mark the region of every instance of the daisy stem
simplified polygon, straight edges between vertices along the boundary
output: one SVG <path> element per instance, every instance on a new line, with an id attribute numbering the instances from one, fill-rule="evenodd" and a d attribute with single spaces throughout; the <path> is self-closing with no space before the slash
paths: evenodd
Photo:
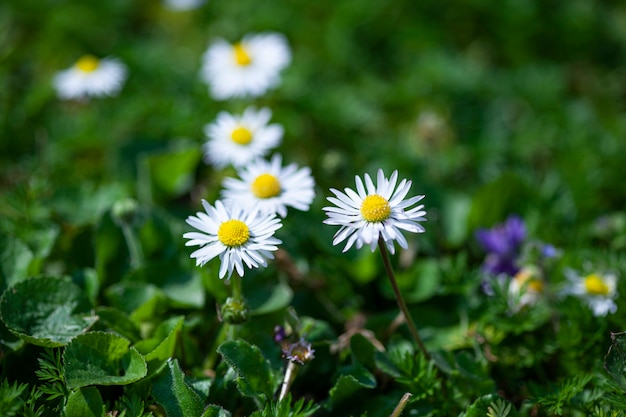
<path id="1" fill-rule="evenodd" d="M 143 264 L 143 253 L 138 238 L 133 230 L 131 225 L 126 222 L 122 222 L 121 225 L 122 232 L 128 248 L 130 257 L 130 265 L 132 269 L 136 269 L 140 268 Z"/>
<path id="2" fill-rule="evenodd" d="M 431 358 L 422 340 L 419 335 L 418 331 L 402 295 L 398 287 L 385 243 L 382 237 L 379 237 L 378 244 L 385 268 L 387 274 L 395 295 L 396 300 L 399 307 L 404 316 L 407 325 L 413 338 L 426 359 L 430 360 Z"/>
<path id="3" fill-rule="evenodd" d="M 233 274 L 230 280 L 231 290 L 231 296 L 233 299 L 242 300 L 242 289 L 241 278 L 237 273 Z"/>

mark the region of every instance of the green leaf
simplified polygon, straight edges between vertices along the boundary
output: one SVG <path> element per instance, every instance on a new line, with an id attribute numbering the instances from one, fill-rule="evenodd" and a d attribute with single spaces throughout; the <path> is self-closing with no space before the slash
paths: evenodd
<path id="1" fill-rule="evenodd" d="M 147 368 L 146 363 L 141 354 L 134 348 L 130 346 L 130 342 L 126 339 L 114 334 L 102 332 L 91 332 L 74 338 L 66 347 L 63 356 L 66 383 L 69 388 L 76 388 L 91 385 L 125 385 L 139 380 L 147 374 Z"/>
<path id="2" fill-rule="evenodd" d="M 626 391 L 626 332 L 622 332 L 618 333 L 611 333 L 612 343 L 605 358 L 604 366 L 606 370 L 613 379 L 620 387 Z"/>
<path id="3" fill-rule="evenodd" d="M 146 158 L 155 192 L 160 192 L 168 196 L 177 196 L 189 190 L 193 183 L 193 175 L 195 168 L 200 160 L 201 154 L 199 147 L 194 143 L 183 141 L 179 141 L 172 144 L 171 148 L 164 151 L 150 154 Z"/>
<path id="4" fill-rule="evenodd" d="M 228 341 L 223 343 L 218 347 L 218 351 L 224 359 L 233 369 L 237 375 L 237 384 L 240 392 L 245 396 L 255 398 L 263 402 L 272 397 L 275 389 L 275 379 L 271 371 L 270 364 L 263 356 L 259 348 L 242 340 Z"/>
<path id="5" fill-rule="evenodd" d="M 97 388 L 93 387 L 84 387 L 72 392 L 67 399 L 67 403 L 64 409 L 64 417 L 102 417 L 104 413 L 104 405 L 100 394 Z"/>
<path id="6" fill-rule="evenodd" d="M 141 336 L 138 326 L 129 318 L 127 314 L 116 308 L 112 307 L 101 306 L 96 309 L 96 314 L 99 318 L 98 322 L 96 326 L 99 330 L 112 331 L 128 339 L 132 342 L 140 340 Z"/>
<path id="7" fill-rule="evenodd" d="M 397 274 L 398 285 L 405 295 L 407 302 L 414 303 L 425 300 L 433 296 L 439 291 L 441 278 L 438 261 L 433 259 L 427 259 L 419 262 L 411 270 Z"/>
<path id="8" fill-rule="evenodd" d="M 161 405 L 165 410 L 168 417 L 200 417 L 203 413 L 203 402 L 197 393 L 186 384 L 184 375 L 176 359 L 169 359 L 166 363 L 155 376 L 152 381 L 153 386 L 152 393 L 157 403 Z"/>
<path id="9" fill-rule="evenodd" d="M 105 293 L 112 305 L 126 312 L 135 323 L 139 323 L 152 320 L 161 309 L 166 297 L 162 290 L 151 284 L 141 282 L 129 281 L 125 281 L 111 286 L 106 289 Z"/>
<path id="10" fill-rule="evenodd" d="M 41 346 L 52 347 L 65 345 L 74 337 L 86 331 L 94 322 L 98 318 L 91 316 L 89 303 L 81 289 L 66 278 L 48 277 L 43 277 L 20 282 L 5 291 L 0 302 L 0 311 L 2 319 L 9 330 L 27 342 Z"/>
<path id="11" fill-rule="evenodd" d="M 476 192 L 474 194 L 471 207 L 467 219 L 467 225 L 469 230 L 474 230 L 480 227 L 485 227 L 490 226 L 502 220 L 508 215 L 514 213 L 521 213 L 525 209 L 519 202 L 524 202 L 530 206 L 536 193 L 529 186 L 520 176 L 512 173 L 505 173 L 494 181 L 484 186 Z M 498 195 L 498 199 L 493 197 Z"/>
<path id="12" fill-rule="evenodd" d="M 467 408 L 465 417 L 483 417 L 487 416 L 490 417 L 494 411 L 503 411 L 495 416 L 503 415 L 506 416 L 511 411 L 510 403 L 504 401 L 497 394 L 489 394 L 479 398 L 471 405 Z M 500 405 L 504 403 L 504 407 Z M 507 414 L 504 414 L 505 410 Z"/>
<path id="13" fill-rule="evenodd" d="M 335 384 L 329 393 L 329 407 L 331 409 L 341 402 L 347 399 L 357 392 L 363 389 L 371 389 L 376 388 L 377 385 L 375 377 L 364 367 L 359 364 L 358 364 L 343 368 L 340 372 L 340 375 Z"/>
<path id="14" fill-rule="evenodd" d="M 0 290 L 3 290 L 14 285 L 18 282 L 27 278 L 29 266 L 33 260 L 34 256 L 32 252 L 26 244 L 20 240 L 14 237 L 10 237 L 3 234 L 0 238 Z"/>
<path id="15" fill-rule="evenodd" d="M 159 324 L 151 338 L 139 342 L 134 346 L 138 351 L 142 353 L 150 369 L 154 370 L 161 365 L 162 362 L 173 356 L 184 321 L 184 316 L 173 317 Z"/>
<path id="16" fill-rule="evenodd" d="M 293 291 L 289 286 L 283 283 L 279 283 L 278 285 L 274 284 L 270 286 L 255 288 L 255 291 L 247 297 L 247 300 L 253 315 L 259 315 L 271 313 L 284 308 L 289 305 L 293 297 Z"/>
<path id="17" fill-rule="evenodd" d="M 217 405 L 209 405 L 205 410 L 201 417 L 231 417 L 231 413 L 228 411 Z"/>

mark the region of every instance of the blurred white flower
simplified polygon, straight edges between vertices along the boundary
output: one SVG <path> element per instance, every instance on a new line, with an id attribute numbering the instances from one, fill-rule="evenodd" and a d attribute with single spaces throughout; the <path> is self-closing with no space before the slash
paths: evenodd
<path id="1" fill-rule="evenodd" d="M 617 284 L 617 276 L 612 273 L 592 273 L 584 276 L 573 270 L 566 270 L 565 274 L 568 280 L 568 285 L 561 294 L 566 295 L 573 295 L 583 300 L 593 312 L 594 316 L 605 316 L 609 313 L 614 313 L 618 310 L 615 301 L 618 295 L 616 288 Z"/>
<path id="2" fill-rule="evenodd" d="M 280 72 L 291 62 L 291 53 L 286 39 L 282 34 L 274 33 L 247 34 L 240 42 L 233 45 L 222 39 L 217 40 L 211 44 L 204 54 L 202 60 L 201 77 L 210 87 L 212 97 L 217 100 L 224 100 L 237 97 L 257 97 L 262 95 L 269 89 L 277 86 L 281 79 Z"/>
<path id="3" fill-rule="evenodd" d="M 257 110 L 249 106 L 241 115 L 235 115 L 225 112 L 220 112 L 214 122 L 205 126 L 204 131 L 209 140 L 203 145 L 204 161 L 221 169 L 229 164 L 237 167 L 241 167 L 255 159 L 264 156 L 281 142 L 283 134 L 283 127 L 277 124 L 268 124 L 272 114 L 271 110 L 264 108 Z"/>
<path id="4" fill-rule="evenodd" d="M 292 207 L 299 210 L 307 211 L 315 195 L 314 188 L 315 183 L 309 167 L 299 168 L 295 163 L 282 168 L 282 159 L 280 155 L 274 155 L 270 162 L 259 158 L 246 166 L 238 172 L 240 179 L 230 178 L 224 179 L 222 197 L 226 205 L 230 205 L 256 208 L 263 213 L 276 214 L 284 218 L 287 214 L 287 207 Z"/>
<path id="5" fill-rule="evenodd" d="M 278 239 L 271 236 L 282 226 L 279 218 L 274 215 L 266 215 L 260 216 L 257 210 L 246 210 L 242 207 L 236 208 L 227 208 L 219 199 L 213 207 L 203 199 L 202 203 L 206 212 L 199 212 L 194 216 L 189 216 L 185 221 L 199 231 L 185 233 L 183 237 L 188 240 L 185 246 L 202 246 L 191 254 L 191 258 L 196 258 L 196 265 L 201 266 L 218 256 L 221 262 L 219 273 L 219 278 L 230 278 L 235 269 L 239 276 L 244 277 L 244 263 L 249 269 L 267 266 L 267 260 L 275 258 L 272 252 L 278 249 L 276 245 L 283 243 Z"/>
<path id="6" fill-rule="evenodd" d="M 535 304 L 543 292 L 544 288 L 544 284 L 537 267 L 533 266 L 526 266 L 520 269 L 511 280 L 508 287 L 510 303 L 510 306 L 513 311 L 519 311 L 523 306 Z"/>
<path id="7" fill-rule="evenodd" d="M 393 241 L 397 240 L 400 246 L 406 249 L 409 245 L 400 230 L 404 230 L 414 233 L 421 233 L 426 230 L 418 223 L 425 220 L 424 206 L 420 205 L 410 208 L 423 199 L 424 195 L 417 196 L 404 200 L 410 189 L 411 181 L 404 179 L 396 186 L 398 174 L 395 170 L 388 180 L 383 173 L 379 168 L 376 187 L 368 174 L 364 175 L 365 185 L 359 176 L 355 176 L 357 192 L 346 187 L 343 192 L 333 189 L 329 190 L 336 196 L 326 198 L 337 207 L 323 207 L 328 217 L 324 222 L 325 224 L 341 226 L 334 236 L 333 246 L 347 239 L 343 253 L 356 243 L 357 249 L 369 244 L 373 252 L 379 239 L 383 239 L 389 251 L 393 254 L 395 250 Z"/>
<path id="8" fill-rule="evenodd" d="M 125 65 L 121 63 L 118 59 L 110 57 L 99 59 L 91 55 L 84 55 L 73 66 L 65 70 L 60 71 L 54 76 L 53 83 L 58 95 L 62 99 L 84 99 L 89 97 L 110 96 L 114 96 L 120 91 L 127 76 L 127 71 Z"/>
<path id="9" fill-rule="evenodd" d="M 163 0 L 163 5 L 167 8 L 171 10 L 178 11 L 183 11 L 192 10 L 197 8 L 206 3 L 206 0 Z"/>

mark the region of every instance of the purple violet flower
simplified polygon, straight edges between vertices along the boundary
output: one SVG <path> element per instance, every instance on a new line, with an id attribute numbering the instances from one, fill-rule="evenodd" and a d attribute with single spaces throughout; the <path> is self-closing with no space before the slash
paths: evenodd
<path id="1" fill-rule="evenodd" d="M 497 225 L 490 229 L 479 229 L 476 233 L 476 237 L 481 246 L 488 252 L 482 267 L 484 271 L 496 275 L 503 273 L 513 277 L 519 270 L 516 262 L 520 252 L 520 247 L 526 236 L 526 229 L 523 220 L 517 216 L 511 216 L 503 223 Z"/>

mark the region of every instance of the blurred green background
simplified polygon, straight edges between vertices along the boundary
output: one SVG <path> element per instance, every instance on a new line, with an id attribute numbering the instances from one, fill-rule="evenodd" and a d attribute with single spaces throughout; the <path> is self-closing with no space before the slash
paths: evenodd
<path id="1" fill-rule="evenodd" d="M 284 125 L 283 160 L 311 167 L 319 191 L 309 213 L 291 212 L 279 234 L 289 258 L 280 260 L 281 285 L 277 287 L 273 269 L 249 275 L 251 303 L 261 307 L 266 293 L 279 294 L 281 310 L 291 303 L 300 313 L 328 321 L 339 334 L 348 319 L 360 312 L 375 313 L 367 326 L 382 334 L 397 311 L 378 258 L 366 251 L 342 253 L 331 245 L 333 229 L 321 225 L 328 188 L 354 187 L 354 175 L 374 174 L 379 167 L 413 181 L 412 194 L 426 194 L 427 233 L 409 237 L 410 249 L 397 256 L 398 278 L 410 304 L 419 304 L 419 323 L 430 346 L 453 350 L 464 329 L 459 318 L 486 300 L 477 290 L 477 271 L 484 254 L 476 246 L 473 231 L 503 221 L 509 214 L 519 214 L 526 222 L 530 236 L 564 249 L 566 265 L 577 267 L 589 260 L 623 270 L 626 245 L 626 1 L 464 0 L 449 1 L 279 0 L 210 0 L 196 11 L 170 11 L 159 1 L 4 0 L 0 5 L 0 271 L 4 287 L 33 274 L 72 275 L 96 306 L 111 305 L 150 324 L 184 311 L 201 347 L 188 355 L 186 367 L 199 366 L 216 329 L 212 302 L 227 295 L 211 266 L 196 269 L 182 238 L 185 216 L 200 210 L 200 199 L 215 200 L 222 178 L 234 171 L 217 171 L 200 161 L 204 127 L 221 111 L 239 112 L 249 105 L 270 107 L 274 122 Z M 223 38 L 233 43 L 246 34 L 273 30 L 287 36 L 293 55 L 280 86 L 259 98 L 214 102 L 199 77 L 202 54 L 213 39 Z M 571 350 L 555 373 L 597 368 L 609 344 L 607 333 L 626 317 L 621 306 L 610 325 L 581 320 L 558 336 L 517 338 L 517 323 L 512 318 L 513 343 L 537 351 L 530 378 L 551 379 L 542 372 L 555 349 Z M 128 66 L 129 76 L 119 96 L 81 103 L 59 101 L 52 87 L 52 77 L 85 54 L 117 57 Z M 130 269 L 123 239 L 109 212 L 114 203 L 127 197 L 138 199 L 144 218 L 137 228 L 146 259 L 144 269 Z M 319 364 L 296 390 L 326 396 L 336 363 L 319 348 Z M 530 357 L 521 349 L 508 351 L 510 361 L 494 372 L 496 380 L 512 379 L 509 367 L 531 367 L 518 359 Z M 252 343 L 265 344 L 278 317 L 255 318 L 260 325 L 249 336 Z M 135 309 L 117 291 L 140 288 L 152 304 Z M 592 352 L 582 361 L 576 343 L 589 339 Z M 546 324 L 529 317 L 529 332 Z"/>

